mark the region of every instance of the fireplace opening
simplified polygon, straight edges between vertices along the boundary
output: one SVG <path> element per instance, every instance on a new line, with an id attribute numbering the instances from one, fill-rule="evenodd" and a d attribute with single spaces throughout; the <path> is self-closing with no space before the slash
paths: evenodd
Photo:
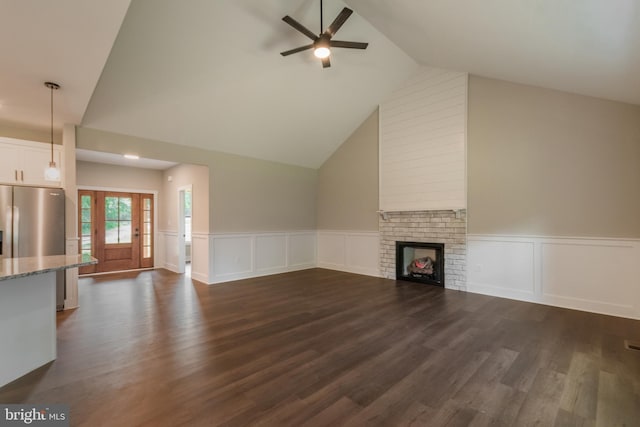
<path id="1" fill-rule="evenodd" d="M 396 279 L 422 283 L 444 287 L 445 272 L 444 271 L 444 244 L 438 243 L 408 242 L 396 241 Z"/>

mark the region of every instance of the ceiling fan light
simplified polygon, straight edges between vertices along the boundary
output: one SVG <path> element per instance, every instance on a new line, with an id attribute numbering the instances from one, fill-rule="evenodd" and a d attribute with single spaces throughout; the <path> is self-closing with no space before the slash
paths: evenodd
<path id="1" fill-rule="evenodd" d="M 317 47 L 314 51 L 314 54 L 316 57 L 321 59 L 329 57 L 331 52 L 329 48 L 323 46 L 319 46 L 321 47 Z"/>

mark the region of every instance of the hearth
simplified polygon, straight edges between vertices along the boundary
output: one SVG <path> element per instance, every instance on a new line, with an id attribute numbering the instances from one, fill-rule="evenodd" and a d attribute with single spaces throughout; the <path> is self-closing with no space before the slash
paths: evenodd
<path id="1" fill-rule="evenodd" d="M 400 241 L 396 241 L 396 279 L 422 283 L 444 287 L 445 274 L 444 265 L 444 244 L 440 243 L 410 242 Z"/>

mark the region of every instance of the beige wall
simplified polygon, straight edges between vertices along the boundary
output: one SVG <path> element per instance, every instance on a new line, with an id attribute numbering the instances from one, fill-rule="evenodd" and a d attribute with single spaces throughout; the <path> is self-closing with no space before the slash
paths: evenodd
<path id="1" fill-rule="evenodd" d="M 318 211 L 317 228 L 323 230 L 343 230 L 378 231 L 378 166 L 378 113 L 376 109 L 319 169 L 317 200 Z"/>
<path id="2" fill-rule="evenodd" d="M 114 153 L 134 152 L 142 157 L 171 161 L 188 164 L 197 164 L 209 167 L 209 197 L 210 205 L 209 218 L 210 232 L 268 231 L 314 229 L 316 221 L 316 207 L 315 192 L 317 177 L 317 170 L 287 165 L 156 141 L 122 135 L 80 127 L 77 131 L 77 147 L 81 148 Z"/>
<path id="3" fill-rule="evenodd" d="M 122 166 L 81 161 L 76 162 L 77 185 L 81 186 L 102 187 L 134 190 L 157 191 L 161 191 L 162 187 L 162 171 L 158 170 Z"/>
<path id="4" fill-rule="evenodd" d="M 0 120 L 0 136 L 31 141 L 43 142 L 48 143 L 51 141 L 51 135 L 49 127 L 44 128 L 15 123 L 2 120 Z M 59 130 L 54 130 L 54 144 L 62 144 L 62 132 Z"/>
<path id="5" fill-rule="evenodd" d="M 208 168 L 204 166 L 183 164 L 165 170 L 162 175 L 163 187 L 162 191 L 163 197 L 159 204 L 159 229 L 166 231 L 178 231 L 178 193 L 181 187 L 192 185 L 192 231 L 196 233 L 209 233 L 209 172 Z"/>
<path id="6" fill-rule="evenodd" d="M 472 76 L 469 89 L 468 154 L 468 232 L 475 234 L 502 234 L 601 237 L 640 237 L 640 199 L 638 192 L 640 181 L 640 106 L 636 106 Z"/>

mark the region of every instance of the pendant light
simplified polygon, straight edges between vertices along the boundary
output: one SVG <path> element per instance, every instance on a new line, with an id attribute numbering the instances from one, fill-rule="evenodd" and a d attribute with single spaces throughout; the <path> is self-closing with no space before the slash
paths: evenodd
<path id="1" fill-rule="evenodd" d="M 51 111 L 51 160 L 48 167 L 44 170 L 44 177 L 46 181 L 60 181 L 61 173 L 54 160 L 54 153 L 53 130 L 53 91 L 58 89 L 61 87 L 57 84 L 52 82 L 44 82 L 45 86 L 50 89 L 51 95 L 50 101 Z"/>

